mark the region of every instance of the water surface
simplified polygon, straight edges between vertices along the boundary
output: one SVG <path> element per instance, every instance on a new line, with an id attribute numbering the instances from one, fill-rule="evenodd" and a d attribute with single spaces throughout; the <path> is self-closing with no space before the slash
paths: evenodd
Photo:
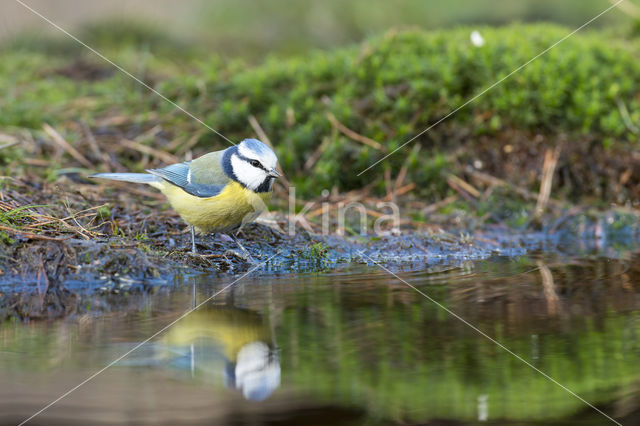
<path id="1" fill-rule="evenodd" d="M 613 424 L 605 417 L 443 309 L 375 265 L 357 265 L 319 273 L 250 275 L 33 419 L 30 424 L 337 424 L 377 424 L 526 425 Z M 497 257 L 455 265 L 393 267 L 393 272 L 623 424 L 640 424 L 640 270 L 637 253 L 613 254 L 535 254 L 514 258 Z M 172 286 L 145 295 L 142 304 L 124 305 L 121 312 L 74 317 L 55 322 L 5 322 L 0 328 L 0 423 L 15 425 L 129 350 L 238 277 L 202 276 L 183 277 Z"/>

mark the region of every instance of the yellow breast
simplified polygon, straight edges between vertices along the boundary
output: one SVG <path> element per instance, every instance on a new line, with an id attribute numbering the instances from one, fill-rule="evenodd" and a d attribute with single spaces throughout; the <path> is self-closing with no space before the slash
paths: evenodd
<path id="1" fill-rule="evenodd" d="M 213 310 L 195 311 L 173 327 L 163 336 L 162 341 L 169 346 L 188 346 L 193 343 L 204 340 L 212 340 L 223 346 L 226 357 L 232 361 L 236 361 L 236 355 L 243 346 L 254 341 L 262 341 L 269 344 L 272 339 L 271 332 L 258 315 L 247 311 L 219 309 Z"/>
<path id="2" fill-rule="evenodd" d="M 254 220 L 267 208 L 266 204 L 271 198 L 271 192 L 263 193 L 257 193 L 244 187 L 237 182 L 233 182 L 226 186 L 218 196 L 206 198 L 197 197 L 189 194 L 177 186 L 163 181 L 153 185 L 159 189 L 165 195 L 172 206 L 187 224 L 194 226 L 198 232 L 204 233 L 215 232 L 229 232 Z"/>

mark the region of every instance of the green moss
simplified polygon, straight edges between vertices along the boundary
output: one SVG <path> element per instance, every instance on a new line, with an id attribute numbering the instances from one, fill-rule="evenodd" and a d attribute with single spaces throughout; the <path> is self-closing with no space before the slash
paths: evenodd
<path id="1" fill-rule="evenodd" d="M 96 213 L 97 217 L 101 220 L 107 220 L 111 218 L 111 208 L 107 206 L 100 206 L 96 211 Z"/>
<path id="2" fill-rule="evenodd" d="M 274 143 L 284 168 L 305 196 L 314 195 L 319 188 L 337 186 L 344 190 L 360 187 L 368 183 L 387 166 L 396 172 L 408 160 L 411 178 L 426 196 L 442 195 L 446 189 L 439 175 L 450 166 L 446 152 L 469 135 L 494 134 L 505 128 L 539 132 L 550 135 L 568 134 L 577 138 L 585 134 L 610 143 L 629 143 L 633 138 L 619 111 L 618 102 L 626 102 L 633 123 L 640 123 L 640 100 L 636 95 L 640 80 L 639 43 L 595 33 L 575 35 L 542 56 L 415 141 L 424 148 L 407 160 L 410 150 L 406 149 L 387 159 L 382 167 L 360 176 L 356 175 L 382 157 L 384 153 L 350 139 L 332 128 L 326 113 L 331 113 L 345 126 L 382 144 L 387 151 L 392 151 L 463 103 L 522 65 L 569 33 L 568 29 L 550 25 L 518 25 L 501 28 L 479 28 L 487 44 L 475 48 L 469 41 L 470 28 L 430 32 L 406 31 L 373 38 L 363 46 L 315 53 L 303 58 L 284 60 L 268 60 L 264 65 L 234 73 L 225 78 L 204 79 L 202 84 L 209 88 L 206 97 L 193 98 L 183 91 L 181 80 L 167 81 L 162 87 L 194 110 L 209 110 L 207 121 L 235 140 L 250 136 L 246 116 L 253 113 Z M 311 177 L 302 167 L 308 157 L 326 137 L 328 141 Z M 289 111 L 293 111 L 295 123 L 291 124 Z"/>
<path id="3" fill-rule="evenodd" d="M 0 243 L 4 244 L 9 246 L 14 244 L 16 241 L 16 240 L 12 238 L 9 234 L 3 231 L 0 231 Z"/>
<path id="4" fill-rule="evenodd" d="M 304 250 L 301 254 L 303 258 L 313 262 L 318 266 L 325 264 L 328 260 L 329 256 L 329 252 L 328 248 L 324 243 L 320 242 L 316 242 Z"/>
<path id="5" fill-rule="evenodd" d="M 30 209 L 45 207 L 49 207 L 45 205 L 26 205 L 19 207 L 6 211 L 0 211 L 0 223 L 10 226 L 14 227 L 18 227 L 24 224 L 25 220 L 31 217 L 33 213 Z"/>
<path id="6" fill-rule="evenodd" d="M 451 154 L 465 143 L 471 151 L 480 144 L 482 135 L 497 139 L 501 132 L 512 130 L 548 135 L 552 142 L 557 135 L 567 136 L 573 145 L 595 140 L 605 149 L 638 144 L 628 122 L 640 124 L 640 60 L 640 41 L 600 32 L 576 34 L 555 47 L 367 173 L 357 174 L 383 157 L 568 34 L 571 30 L 553 25 L 514 25 L 500 28 L 461 28 L 428 32 L 416 31 L 390 32 L 359 45 L 288 59 L 272 58 L 253 68 L 238 62 L 224 63 L 214 56 L 203 60 L 185 55 L 177 61 L 148 50 L 163 44 L 161 36 L 150 30 L 127 32 L 126 38 L 107 40 L 98 27 L 93 33 L 115 61 L 153 84 L 160 92 L 233 140 L 255 136 L 247 119 L 253 114 L 273 143 L 288 178 L 296 185 L 299 197 L 315 197 L 324 188 L 355 189 L 373 182 L 375 192 L 384 193 L 383 170 L 388 169 L 393 177 L 406 164 L 408 182 L 414 182 L 421 198 L 438 199 L 450 192 L 442 175 L 457 166 Z M 151 126 L 160 125 L 165 133 L 153 141 L 159 150 L 175 140 L 186 140 L 203 130 L 202 126 L 118 71 L 94 80 L 76 80 L 59 71 L 70 64 L 63 57 L 15 48 L 0 53 L 0 127 L 40 129 L 45 122 L 55 127 L 69 127 L 66 137 L 73 141 L 84 137 L 73 123 L 81 122 L 99 128 L 102 119 L 116 115 L 130 118 L 128 130 L 135 137 Z M 349 138 L 332 125 L 328 113 L 351 130 L 379 142 L 384 147 L 380 151 Z M 208 132 L 198 137 L 197 154 L 229 146 L 220 137 Z M 486 44 L 475 48 L 468 39 L 472 29 L 480 31 Z M 316 151 L 319 157 L 311 171 L 303 166 Z M 119 159 L 129 168 L 136 170 L 136 157 Z M 84 59 L 100 66 L 110 67 L 87 53 Z M 628 118 L 622 118 L 620 104 L 628 111 Z"/>

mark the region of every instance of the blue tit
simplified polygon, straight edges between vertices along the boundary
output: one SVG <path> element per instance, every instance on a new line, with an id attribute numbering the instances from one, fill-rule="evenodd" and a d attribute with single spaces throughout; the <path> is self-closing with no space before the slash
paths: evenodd
<path id="1" fill-rule="evenodd" d="M 271 148 L 256 139 L 246 139 L 240 143 L 221 151 L 212 152 L 190 161 L 170 165 L 164 168 L 147 170 L 147 173 L 103 173 L 95 174 L 89 177 L 148 184 L 160 190 L 167 198 L 170 204 L 191 228 L 192 250 L 195 254 L 195 233 L 224 233 L 230 235 L 242 250 L 247 253 L 232 232 L 239 230 L 245 224 L 255 220 L 266 208 L 266 204 L 271 198 L 274 180 L 280 176 L 277 170 L 277 157 Z"/>

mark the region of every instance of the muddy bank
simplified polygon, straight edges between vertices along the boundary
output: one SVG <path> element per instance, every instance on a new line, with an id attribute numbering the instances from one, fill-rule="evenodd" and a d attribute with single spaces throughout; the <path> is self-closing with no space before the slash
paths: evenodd
<path id="1" fill-rule="evenodd" d="M 456 265 L 469 260 L 486 258 L 493 255 L 514 257 L 536 250 L 561 250 L 569 244 L 572 251 L 608 250 L 607 255 L 614 258 L 619 247 L 630 246 L 639 240 L 640 221 L 634 212 L 621 210 L 602 212 L 576 206 L 558 210 L 558 214 L 548 216 L 538 225 L 531 223 L 519 230 L 501 224 L 476 226 L 468 212 L 452 210 L 445 217 L 431 216 L 438 223 L 429 226 L 403 219 L 400 228 L 394 232 L 387 230 L 385 235 L 359 235 L 357 223 L 347 225 L 348 235 L 322 235 L 314 230 L 323 228 L 308 215 L 311 231 L 297 225 L 292 236 L 289 232 L 291 217 L 279 212 L 272 212 L 244 229 L 239 237 L 253 259 L 246 259 L 233 241 L 215 235 L 199 236 L 197 240 L 198 255 L 190 253 L 190 235 L 185 225 L 157 194 L 128 186 L 125 191 L 103 191 L 72 175 L 52 184 L 13 179 L 4 181 L 0 197 L 0 317 L 53 318 L 83 312 L 99 312 L 137 306 L 136 299 L 144 300 L 144 295 L 176 285 L 191 276 L 204 273 L 214 278 L 240 277 L 243 273 L 255 269 L 254 274 L 270 274 L 320 272 L 360 264 L 380 264 L 392 270 L 424 269 L 438 265 Z M 411 216 L 408 208 L 403 216 Z"/>
<path id="2" fill-rule="evenodd" d="M 608 256 L 615 256 L 620 246 L 611 243 L 625 241 L 610 227 L 599 231 L 597 222 L 588 228 L 594 237 L 582 236 L 571 230 L 554 233 L 519 233 L 503 229 L 492 229 L 456 235 L 442 231 L 422 232 L 406 231 L 400 235 L 347 237 L 315 235 L 300 229 L 293 237 L 260 223 L 248 225 L 239 238 L 253 258 L 253 262 L 243 256 L 233 242 L 216 236 L 202 236 L 198 238 L 198 255 L 190 253 L 190 235 L 186 232 L 135 241 L 114 237 L 88 240 L 72 237 L 53 241 L 24 238 L 10 246 L 2 246 L 1 252 L 3 273 L 0 277 L 0 316 L 38 319 L 55 318 L 75 314 L 135 310 L 144 305 L 146 295 L 170 289 L 194 276 L 203 274 L 222 281 L 241 276 L 250 271 L 255 275 L 271 276 L 281 274 L 319 272 L 364 265 L 379 264 L 394 271 L 422 270 L 442 266 L 457 266 L 469 260 L 483 259 L 493 256 L 517 257 L 533 251 L 546 250 L 560 251 L 569 245 L 571 251 L 593 252 L 608 247 Z M 624 235 L 633 239 L 625 229 Z"/>
<path id="3" fill-rule="evenodd" d="M 233 242 L 216 236 L 199 236 L 197 245 L 198 255 L 190 253 L 189 233 L 161 236 L 133 241 L 115 237 L 86 240 L 74 237 L 51 240 L 34 239 L 24 236 L 11 245 L 1 247 L 3 273 L 0 277 L 0 315 L 36 318 L 58 317 L 89 309 L 96 310 L 110 309 L 113 303 L 120 304 L 128 298 L 175 285 L 177 278 L 204 273 L 222 278 L 232 275 L 237 276 L 252 270 L 257 274 L 271 274 L 328 270 L 351 264 L 371 264 L 378 262 L 388 267 L 407 267 L 424 268 L 439 264 L 486 258 L 494 254 L 514 256 L 526 253 L 522 237 L 492 238 L 466 235 L 459 237 L 443 232 L 421 233 L 408 233 L 378 237 L 344 237 L 315 235 L 300 229 L 292 237 L 263 224 L 251 224 L 240 234 L 240 240 L 254 259 L 247 259 Z M 101 296 L 102 302 L 85 306 L 86 296 Z"/>

